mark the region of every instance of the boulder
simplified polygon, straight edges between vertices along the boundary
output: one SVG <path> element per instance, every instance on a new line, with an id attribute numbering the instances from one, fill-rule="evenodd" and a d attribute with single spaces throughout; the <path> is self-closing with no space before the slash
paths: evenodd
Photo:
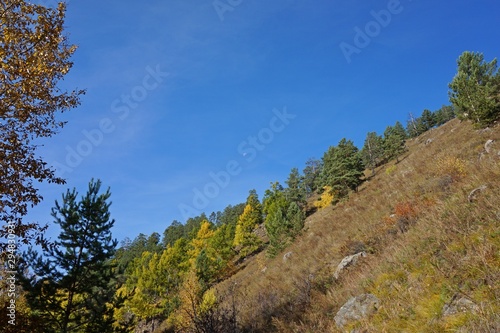
<path id="1" fill-rule="evenodd" d="M 358 261 L 360 257 L 366 257 L 366 252 L 361 252 L 356 254 L 345 257 L 338 265 L 334 273 L 334 279 L 338 279 L 340 275 L 347 267 L 355 265 Z"/>
<path id="2" fill-rule="evenodd" d="M 285 253 L 283 257 L 283 262 L 285 263 L 292 257 L 293 253 L 293 252 L 290 251 L 290 252 Z"/>
<path id="3" fill-rule="evenodd" d="M 484 148 L 487 154 L 490 154 L 492 151 L 492 146 L 494 142 L 494 140 L 489 139 L 491 140 L 487 140 L 484 146 Z"/>
<path id="4" fill-rule="evenodd" d="M 156 319 L 143 320 L 138 322 L 134 330 L 134 333 L 152 333 L 156 331 L 160 326 L 162 322 L 160 319 L 154 318 Z"/>
<path id="5" fill-rule="evenodd" d="M 483 134 L 487 134 L 492 132 L 492 130 L 488 127 L 485 128 L 478 131 L 480 132 L 478 133 Z"/>
<path id="6" fill-rule="evenodd" d="M 465 312 L 474 312 L 478 310 L 478 306 L 473 302 L 469 299 L 465 297 L 460 297 L 457 294 L 452 297 L 452 299 L 450 302 L 444 305 L 442 312 L 444 317 L 445 317 Z"/>
<path id="7" fill-rule="evenodd" d="M 337 313 L 334 318 L 337 327 L 342 328 L 349 323 L 355 321 L 365 318 L 371 315 L 376 312 L 380 304 L 380 300 L 376 296 L 372 294 L 362 294 L 352 298 L 347 301 L 340 309 Z"/>
<path id="8" fill-rule="evenodd" d="M 476 198 L 478 193 L 483 191 L 487 189 L 487 185 L 483 185 L 477 188 L 476 188 L 469 193 L 468 198 L 468 200 L 471 204 Z"/>

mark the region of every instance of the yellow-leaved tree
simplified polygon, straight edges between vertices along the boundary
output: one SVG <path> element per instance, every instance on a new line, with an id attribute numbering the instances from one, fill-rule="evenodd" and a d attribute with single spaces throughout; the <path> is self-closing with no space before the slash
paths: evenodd
<path id="1" fill-rule="evenodd" d="M 241 256 L 244 257 L 256 251 L 261 246 L 261 242 L 257 235 L 253 232 L 259 225 L 263 223 L 262 210 L 262 206 L 258 199 L 258 197 L 255 190 L 251 190 L 247 199 L 245 208 L 237 223 L 233 245 L 237 247 Z"/>
<path id="2" fill-rule="evenodd" d="M 158 318 L 166 319 L 176 310 L 180 303 L 178 295 L 179 289 L 183 281 L 184 277 L 190 266 L 188 253 L 188 245 L 186 239 L 182 238 L 175 242 L 173 246 L 169 246 L 161 253 L 144 252 L 141 257 L 134 260 L 133 269 L 128 275 L 126 283 L 117 291 L 117 296 L 125 299 L 123 306 L 116 311 L 116 329 L 124 327 L 134 318 L 147 321 Z"/>
<path id="3" fill-rule="evenodd" d="M 38 243 L 44 243 L 43 233 L 45 227 L 36 222 L 30 223 L 21 219 L 26 215 L 29 206 L 38 204 L 42 198 L 34 185 L 34 181 L 54 183 L 64 183 L 63 179 L 56 176 L 54 170 L 40 157 L 36 154 L 39 144 L 32 141 L 53 136 L 63 127 L 64 122 L 56 120 L 56 114 L 75 107 L 80 104 L 80 96 L 85 92 L 81 90 L 64 91 L 57 86 L 73 65 L 70 58 L 76 49 L 74 45 L 69 44 L 64 32 L 65 6 L 63 1 L 55 9 L 25 1 L 15 0 L 0 0 L 0 219 L 6 223 L 0 230 L 0 237 L 7 233 L 7 222 L 14 226 L 9 229 L 15 231 L 21 241 L 27 244 L 34 240 Z"/>

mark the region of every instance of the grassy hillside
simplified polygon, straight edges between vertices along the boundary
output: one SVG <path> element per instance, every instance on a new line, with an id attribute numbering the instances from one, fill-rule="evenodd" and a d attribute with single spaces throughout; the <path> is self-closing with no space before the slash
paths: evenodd
<path id="1" fill-rule="evenodd" d="M 345 201 L 318 211 L 307 218 L 304 230 L 294 243 L 272 260 L 262 253 L 246 260 L 243 268 L 230 278 L 217 286 L 218 294 L 223 296 L 223 302 L 235 309 L 245 331 L 262 332 L 500 332 L 500 173 L 500 131 L 498 126 L 484 130 L 476 130 L 468 123 L 454 120 L 407 142 L 408 151 L 400 162 L 385 165 Z M 350 297 L 367 293 L 373 294 L 380 300 L 375 313 L 358 321 L 351 322 L 341 329 L 335 324 L 334 318 L 337 312 Z M 344 256 L 364 251 L 368 254 L 336 279 L 332 275 Z M 447 307 L 458 299 L 464 299 L 469 306 L 468 310 L 448 313 Z M 494 140 L 489 153 L 484 152 L 486 140 Z M 472 190 L 485 186 L 470 196 Z"/>

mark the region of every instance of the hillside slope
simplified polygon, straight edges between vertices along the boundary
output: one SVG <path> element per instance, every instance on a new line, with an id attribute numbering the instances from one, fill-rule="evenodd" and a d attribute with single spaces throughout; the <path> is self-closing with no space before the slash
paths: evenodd
<path id="1" fill-rule="evenodd" d="M 377 170 L 377 174 L 362 185 L 358 193 L 351 194 L 348 200 L 319 211 L 308 217 L 304 230 L 294 243 L 273 259 L 267 258 L 264 252 L 246 260 L 244 268 L 217 286 L 218 294 L 223 296 L 223 303 L 235 310 L 245 332 L 500 332 L 500 324 L 500 154 L 500 131 L 498 126 L 484 130 L 476 130 L 468 123 L 454 120 L 407 142 L 408 151 L 399 163 L 386 165 Z M 358 320 L 340 321 L 336 314 L 351 297 L 370 293 L 378 299 L 371 314 Z M 333 273 L 343 257 L 364 251 L 366 255 L 335 278 Z M 485 143 L 489 140 L 495 140 L 485 148 Z"/>

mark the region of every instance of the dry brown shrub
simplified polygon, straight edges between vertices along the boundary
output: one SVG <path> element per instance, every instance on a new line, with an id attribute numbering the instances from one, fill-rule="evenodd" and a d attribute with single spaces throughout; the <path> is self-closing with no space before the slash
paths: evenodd
<path id="1" fill-rule="evenodd" d="M 445 156 L 437 160 L 434 172 L 438 177 L 442 177 L 449 176 L 454 182 L 462 180 L 467 174 L 466 162 L 463 160 L 455 156 Z"/>

